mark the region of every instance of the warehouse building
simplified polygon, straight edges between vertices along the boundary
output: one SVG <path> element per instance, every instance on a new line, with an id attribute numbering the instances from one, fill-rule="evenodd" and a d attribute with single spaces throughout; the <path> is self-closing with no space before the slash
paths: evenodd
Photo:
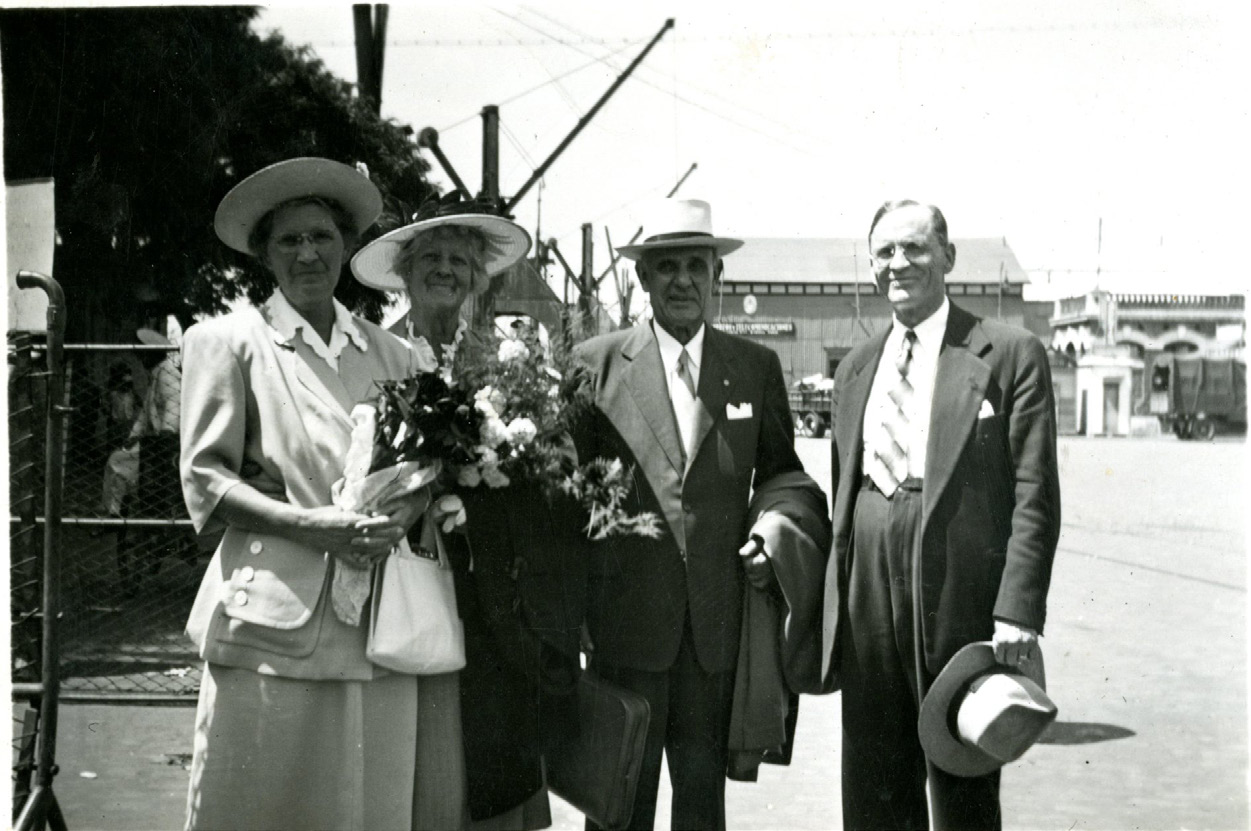
<path id="1" fill-rule="evenodd" d="M 756 239 L 747 239 L 741 249 L 725 259 L 725 272 L 720 296 L 714 297 L 715 326 L 769 346 L 778 353 L 788 384 L 813 375 L 831 376 L 839 362 L 854 346 L 890 325 L 892 311 L 886 298 L 878 293 L 872 274 L 867 241 L 860 239 Z M 947 277 L 948 294 L 954 302 L 974 314 L 1027 328 L 1049 344 L 1052 303 L 1025 301 L 1021 292 L 1028 278 L 1005 239 L 966 238 L 952 240 L 957 252 L 955 268 Z"/>

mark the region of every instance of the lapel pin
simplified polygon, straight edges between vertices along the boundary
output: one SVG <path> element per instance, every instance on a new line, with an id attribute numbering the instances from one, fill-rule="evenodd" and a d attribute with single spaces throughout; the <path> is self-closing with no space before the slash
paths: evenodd
<path id="1" fill-rule="evenodd" d="M 723 379 L 723 386 L 724 386 L 728 387 L 730 383 L 728 379 Z"/>

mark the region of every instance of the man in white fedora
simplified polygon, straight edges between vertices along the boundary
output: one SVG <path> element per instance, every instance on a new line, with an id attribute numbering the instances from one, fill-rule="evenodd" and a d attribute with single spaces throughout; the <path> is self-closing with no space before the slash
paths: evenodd
<path id="1" fill-rule="evenodd" d="M 780 537 L 797 529 L 816 539 L 829 539 L 825 495 L 804 472 L 793 446 L 793 428 L 780 361 L 772 350 L 714 329 L 708 322 L 714 291 L 723 272 L 722 259 L 743 243 L 713 234 L 709 204 L 703 201 L 669 199 L 657 204 L 643 223 L 642 242 L 618 250 L 635 263 L 640 283 L 649 296 L 654 320 L 581 343 L 577 355 L 589 371 L 596 409 L 575 437 L 580 459 L 619 458 L 634 471 L 626 512 L 653 512 L 665 520 L 661 538 L 614 537 L 590 545 L 587 617 L 592 672 L 645 696 L 652 713 L 630 828 L 652 828 L 662 756 L 666 754 L 673 788 L 671 823 L 674 829 L 725 828 L 724 792 L 731 707 L 744 601 L 747 582 L 764 591 L 776 585 L 771 559 L 783 545 Z M 753 518 L 752 497 L 764 488 L 774 497 L 772 508 Z"/>

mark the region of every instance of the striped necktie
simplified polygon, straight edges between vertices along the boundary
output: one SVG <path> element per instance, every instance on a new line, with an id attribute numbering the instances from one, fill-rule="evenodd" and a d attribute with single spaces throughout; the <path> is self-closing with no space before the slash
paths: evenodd
<path id="1" fill-rule="evenodd" d="M 887 394 L 890 404 L 884 411 L 882 424 L 883 430 L 868 456 L 868 474 L 884 495 L 891 496 L 902 481 L 908 477 L 908 434 L 909 416 L 914 389 L 908 377 L 911 367 L 914 347 L 917 339 L 915 332 L 909 328 L 905 333 L 900 352 L 895 361 L 895 367 L 898 373 L 894 384 Z"/>

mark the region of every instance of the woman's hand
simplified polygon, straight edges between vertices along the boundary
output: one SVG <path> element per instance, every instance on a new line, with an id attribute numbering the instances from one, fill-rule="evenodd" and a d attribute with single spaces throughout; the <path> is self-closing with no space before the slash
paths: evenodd
<path id="1" fill-rule="evenodd" d="M 334 505 L 302 510 L 296 529 L 290 536 L 318 551 L 328 551 L 334 556 L 356 567 L 365 567 L 385 557 L 404 536 L 405 531 L 387 515 L 370 516 L 362 513 L 344 511 Z"/>

